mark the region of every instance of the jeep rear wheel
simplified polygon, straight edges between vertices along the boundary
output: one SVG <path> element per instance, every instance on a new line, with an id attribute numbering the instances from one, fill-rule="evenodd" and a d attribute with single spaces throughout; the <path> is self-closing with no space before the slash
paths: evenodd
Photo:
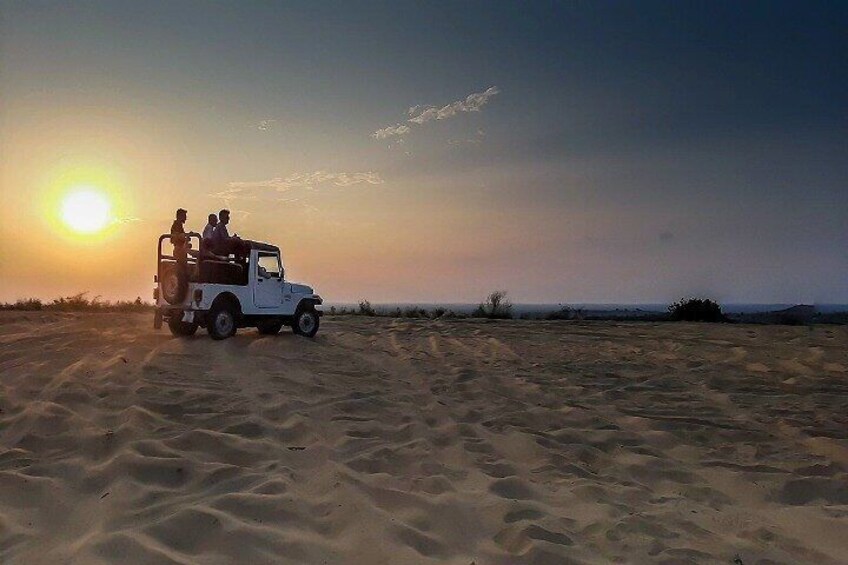
<path id="1" fill-rule="evenodd" d="M 198 324 L 191 322 L 184 322 L 179 318 L 171 317 L 168 321 L 168 326 L 173 336 L 184 337 L 191 336 L 195 334 L 198 328 Z"/>
<path id="2" fill-rule="evenodd" d="M 294 333 L 308 337 L 314 337 L 318 330 L 320 317 L 312 307 L 299 310 L 295 316 L 292 325 Z"/>
<path id="3" fill-rule="evenodd" d="M 208 334 L 215 340 L 220 340 L 228 338 L 235 334 L 237 329 L 237 315 L 235 309 L 229 303 L 224 302 L 214 304 L 208 313 L 206 322 Z"/>

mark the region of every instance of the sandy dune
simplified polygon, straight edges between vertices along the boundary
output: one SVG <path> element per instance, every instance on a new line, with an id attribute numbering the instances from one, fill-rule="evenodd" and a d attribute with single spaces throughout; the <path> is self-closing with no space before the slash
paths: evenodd
<path id="1" fill-rule="evenodd" d="M 0 313 L 0 561 L 4 563 L 446 563 L 465 564 L 656 562 L 830 563 L 848 560 L 848 328 L 542 322 L 416 321 L 350 318 L 327 319 L 314 342 L 288 333 L 266 338 L 249 329 L 224 343 L 203 336 L 180 340 L 152 330 L 150 316 Z"/>

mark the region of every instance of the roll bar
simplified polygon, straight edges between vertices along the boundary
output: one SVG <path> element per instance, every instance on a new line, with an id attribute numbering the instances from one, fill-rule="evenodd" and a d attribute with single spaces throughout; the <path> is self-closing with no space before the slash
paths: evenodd
<path id="1" fill-rule="evenodd" d="M 162 245 L 163 241 L 171 238 L 171 233 L 159 235 L 158 242 L 157 264 L 160 263 L 164 259 L 176 260 L 173 255 L 167 255 L 163 254 Z M 201 239 L 200 235 L 191 235 L 185 234 L 190 241 L 193 238 L 197 239 L 198 243 L 198 252 Z M 193 256 L 189 255 L 188 260 L 189 263 L 196 263 L 196 260 Z"/>
<path id="2" fill-rule="evenodd" d="M 202 238 L 198 235 L 191 235 L 185 234 L 189 241 L 193 238 L 198 240 L 197 251 L 192 250 L 187 257 L 186 264 L 192 266 L 198 266 L 198 272 L 201 263 L 227 265 L 236 266 L 243 276 L 244 271 L 244 267 L 240 264 L 229 261 L 225 261 L 210 259 L 201 259 L 199 249 Z M 172 255 L 163 252 L 163 242 L 170 239 L 171 233 L 159 235 L 157 249 L 157 259 L 156 282 L 161 282 L 162 278 L 162 265 L 165 263 L 176 263 L 176 258 Z"/>

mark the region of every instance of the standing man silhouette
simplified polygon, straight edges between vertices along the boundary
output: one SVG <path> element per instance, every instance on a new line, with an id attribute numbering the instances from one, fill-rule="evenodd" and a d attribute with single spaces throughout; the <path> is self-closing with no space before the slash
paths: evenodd
<path id="1" fill-rule="evenodd" d="M 187 261 L 189 250 L 191 246 L 189 239 L 193 236 L 199 236 L 198 232 L 186 232 L 184 226 L 187 220 L 187 211 L 181 208 L 176 211 L 175 218 L 170 231 L 170 240 L 174 247 L 174 251 L 173 255 L 177 265 L 177 272 L 179 277 L 183 280 L 188 280 L 188 270 Z"/>

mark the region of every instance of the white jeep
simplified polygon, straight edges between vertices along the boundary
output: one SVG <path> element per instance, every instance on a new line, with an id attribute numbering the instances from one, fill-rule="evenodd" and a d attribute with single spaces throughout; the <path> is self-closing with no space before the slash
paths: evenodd
<path id="1" fill-rule="evenodd" d="M 154 297 L 156 304 L 154 327 L 160 329 L 164 320 L 174 336 L 192 336 L 200 326 L 205 327 L 212 338 L 218 340 L 233 336 L 239 327 L 256 327 L 262 334 L 277 334 L 284 325 L 290 325 L 296 334 L 313 337 L 319 328 L 322 299 L 307 285 L 293 283 L 286 280 L 279 248 L 265 243 L 246 241 L 250 247 L 249 255 L 241 261 L 231 257 L 202 258 L 192 251 L 184 262 L 163 253 L 163 243 L 171 237 L 168 233 L 159 237 L 156 283 Z"/>

